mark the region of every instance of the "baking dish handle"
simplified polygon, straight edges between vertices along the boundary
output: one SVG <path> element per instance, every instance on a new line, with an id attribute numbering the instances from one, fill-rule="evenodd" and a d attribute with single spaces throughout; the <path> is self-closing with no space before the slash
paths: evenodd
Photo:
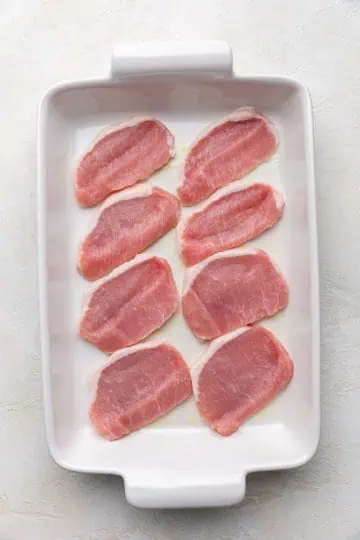
<path id="1" fill-rule="evenodd" d="M 137 507 L 146 508 L 177 508 L 206 507 L 227 506 L 236 504 L 242 501 L 245 495 L 246 487 L 246 479 L 245 475 L 235 482 L 232 480 L 228 482 L 209 481 L 189 484 L 175 481 L 172 483 L 162 484 L 159 480 L 154 478 L 154 482 L 144 482 L 139 479 L 131 478 L 124 479 L 125 483 L 125 490 L 126 498 L 129 503 Z"/>
<path id="2" fill-rule="evenodd" d="M 232 50 L 228 43 L 221 41 L 215 41 L 161 42 L 130 42 L 121 44 L 113 50 L 111 64 L 111 78 L 116 79 L 124 76 L 144 74 L 179 73 L 210 73 L 220 76 L 231 76 L 233 68 L 233 59 Z"/>

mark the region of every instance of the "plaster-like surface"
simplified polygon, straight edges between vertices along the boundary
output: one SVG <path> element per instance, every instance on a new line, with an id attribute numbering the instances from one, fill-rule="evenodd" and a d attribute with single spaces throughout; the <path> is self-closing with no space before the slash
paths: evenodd
<path id="1" fill-rule="evenodd" d="M 199 539 L 214 540 L 237 539 L 295 539 L 340 540 L 360 538 L 360 424 L 360 239 L 360 3 L 356 0 L 305 0 L 298 2 L 283 0 L 77 0 L 2 0 L 0 7 L 0 106 L 1 144 L 0 218 L 1 288 L 0 321 L 0 540 L 63 540 L 157 539 L 162 540 Z M 322 338 L 322 434 L 319 452 L 310 464 L 293 472 L 256 474 L 249 478 L 246 501 L 236 508 L 193 511 L 147 511 L 134 509 L 125 502 L 121 479 L 77 475 L 59 469 L 50 459 L 44 437 L 40 374 L 36 272 L 35 198 L 36 194 L 36 108 L 45 90 L 56 82 L 104 75 L 109 69 L 110 52 L 114 44 L 124 39 L 227 39 L 234 49 L 236 70 L 245 73 L 287 74 L 298 79 L 310 87 L 315 107 L 321 292 Z"/>

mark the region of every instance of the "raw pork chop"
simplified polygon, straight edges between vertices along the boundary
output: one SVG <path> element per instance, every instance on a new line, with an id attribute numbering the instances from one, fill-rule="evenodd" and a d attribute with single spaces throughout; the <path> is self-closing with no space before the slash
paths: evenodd
<path id="1" fill-rule="evenodd" d="M 160 188 L 147 186 L 140 186 L 122 193 L 114 195 L 108 198 L 101 210 L 95 225 L 82 244 L 79 255 L 78 264 L 79 271 L 86 279 L 93 280 L 105 275 L 119 265 L 130 260 L 176 226 L 180 216 L 179 205 L 176 198 Z"/>
<path id="2" fill-rule="evenodd" d="M 100 136 L 89 151 L 82 158 L 78 166 L 76 174 L 76 196 L 80 204 L 85 207 L 96 205 L 113 192 L 121 190 L 149 177 L 152 173 L 166 164 L 174 154 L 174 140 L 172 135 L 165 125 L 156 119 L 148 118 L 136 118 L 131 121 L 112 128 Z"/>
<path id="3" fill-rule="evenodd" d="M 95 398 L 90 408 L 89 415 L 96 430 L 107 439 L 112 440 L 121 438 L 131 432 L 139 429 L 163 416 L 190 396 L 192 392 L 192 384 L 189 370 L 184 360 L 178 351 L 167 343 L 156 344 L 145 344 L 118 351 L 111 356 L 109 365 L 102 369 L 98 378 Z"/>
<path id="4" fill-rule="evenodd" d="M 214 191 L 236 179 L 242 177 L 270 158 L 275 151 L 277 146 L 276 137 L 268 120 L 252 108 L 248 107 L 239 109 L 205 131 L 194 144 L 187 155 L 181 176 L 181 184 L 178 190 L 180 201 L 184 206 L 191 206 L 209 197 Z"/>
<path id="5" fill-rule="evenodd" d="M 176 311 L 178 304 L 178 295 L 170 267 L 166 260 L 156 257 L 145 257 L 141 256 L 122 266 L 100 282 L 89 296 L 80 325 L 80 335 L 106 353 L 112 353 L 118 349 L 132 345 L 142 340 L 164 324 Z"/>
<path id="6" fill-rule="evenodd" d="M 212 429 L 225 436 L 230 435 L 236 431 L 242 423 L 261 409 L 281 391 L 285 389 L 292 378 L 294 369 L 292 361 L 287 351 L 271 332 L 261 327 L 251 327 L 241 329 L 216 340 L 212 343 L 202 359 L 197 382 L 194 386 L 199 412 Z"/>
<path id="7" fill-rule="evenodd" d="M 201 339 L 212 339 L 241 327 L 255 322 L 265 317 L 273 315 L 288 304 L 288 287 L 284 278 L 264 251 L 257 249 L 239 249 L 214 255 L 187 272 L 182 302 L 184 316 L 193 333 Z"/>
<path id="8" fill-rule="evenodd" d="M 240 246 L 250 240 L 255 238 L 278 221 L 282 215 L 284 206 L 284 201 L 281 194 L 268 185 L 256 183 L 248 187 L 236 186 L 227 186 L 203 208 L 191 215 L 179 228 L 180 246 L 182 258 L 186 266 L 190 266 L 220 251 Z"/>

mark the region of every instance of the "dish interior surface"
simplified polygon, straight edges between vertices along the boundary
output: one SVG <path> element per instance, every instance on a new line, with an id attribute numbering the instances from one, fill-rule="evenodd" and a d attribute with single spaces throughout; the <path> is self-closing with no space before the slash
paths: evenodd
<path id="1" fill-rule="evenodd" d="M 214 483 L 238 482 L 248 471 L 289 467 L 301 464 L 310 458 L 317 446 L 319 426 L 316 286 L 313 273 L 316 251 L 314 207 L 309 204 L 313 197 L 313 178 L 311 108 L 307 92 L 299 84 L 283 79 L 227 79 L 204 77 L 194 78 L 162 76 L 155 78 L 140 78 L 114 83 L 99 82 L 61 87 L 49 93 L 43 104 L 41 117 L 43 162 L 42 211 L 46 216 L 43 248 L 47 271 L 47 314 L 49 338 L 45 369 L 45 384 L 49 385 L 47 423 L 50 448 L 55 459 L 65 467 L 76 470 L 122 474 L 129 483 L 151 485 L 155 478 L 158 485 L 210 485 Z M 290 302 L 286 310 L 264 323 L 288 349 L 295 363 L 295 378 L 282 394 L 229 438 L 224 438 L 211 431 L 201 420 L 192 399 L 152 425 L 119 441 L 109 442 L 98 436 L 88 420 L 88 407 L 92 397 L 94 373 L 107 362 L 107 357 L 77 336 L 78 325 L 87 292 L 91 284 L 82 279 L 76 269 L 77 252 L 81 240 L 95 219 L 100 207 L 81 209 L 74 198 L 74 172 L 79 159 L 102 129 L 137 116 L 154 116 L 166 124 L 175 136 L 176 157 L 148 181 L 175 194 L 180 166 L 191 143 L 203 129 L 239 107 L 252 105 L 274 122 L 280 146 L 274 157 L 238 183 L 267 182 L 285 193 L 286 206 L 283 218 L 275 227 L 248 244 L 266 250 L 284 273 L 290 288 Z M 151 340 L 167 339 L 181 352 L 190 366 L 196 365 L 198 357 L 206 345 L 198 342 L 186 325 L 179 311 L 162 329 L 151 336 Z M 178 254 L 177 236 L 175 229 L 145 252 L 166 257 L 171 265 L 180 294 L 184 270 Z M 198 207 L 182 209 L 182 216 L 187 216 Z"/>

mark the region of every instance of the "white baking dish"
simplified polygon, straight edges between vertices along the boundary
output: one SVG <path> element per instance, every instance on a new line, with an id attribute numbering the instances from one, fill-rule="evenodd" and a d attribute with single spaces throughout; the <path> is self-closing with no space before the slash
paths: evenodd
<path id="1" fill-rule="evenodd" d="M 39 116 L 39 232 L 39 274 L 44 394 L 47 435 L 51 454 L 57 463 L 67 469 L 84 472 L 117 474 L 124 477 L 127 501 L 141 507 L 189 507 L 233 504 L 244 498 L 246 475 L 252 471 L 295 467 L 308 461 L 316 450 L 319 434 L 319 319 L 317 249 L 313 153 L 313 132 L 311 102 L 307 90 L 298 83 L 285 78 L 236 76 L 232 72 L 231 50 L 224 42 L 126 45 L 114 53 L 111 76 L 107 79 L 60 85 L 44 97 Z M 274 158 L 251 174 L 246 181 L 256 180 L 269 182 L 285 192 L 286 210 L 283 221 L 251 244 L 265 249 L 278 264 L 288 279 L 292 295 L 287 310 L 265 323 L 292 353 L 296 367 L 293 381 L 284 393 L 231 437 L 223 439 L 203 424 L 191 400 L 155 424 L 116 442 L 108 442 L 97 435 L 90 425 L 87 414 L 93 375 L 107 358 L 77 336 L 77 323 L 89 284 L 78 275 L 75 267 L 78 244 L 98 209 L 80 210 L 73 196 L 73 174 L 77 161 L 101 129 L 138 115 L 154 116 L 165 122 L 176 137 L 177 158 L 149 181 L 175 193 L 178 169 L 188 146 L 203 128 L 242 105 L 252 105 L 268 116 L 275 124 L 280 140 L 279 150 Z M 179 312 L 152 340 L 167 338 L 180 350 L 191 366 L 203 348 L 192 335 Z M 172 231 L 148 251 L 168 258 L 180 291 L 184 272 L 177 253 L 176 231 Z M 191 209 L 185 209 L 182 214 L 187 216 Z"/>

